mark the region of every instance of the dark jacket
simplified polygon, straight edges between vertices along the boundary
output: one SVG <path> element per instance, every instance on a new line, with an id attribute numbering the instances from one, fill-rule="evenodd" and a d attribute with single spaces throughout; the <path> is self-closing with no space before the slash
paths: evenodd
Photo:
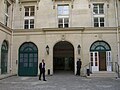
<path id="1" fill-rule="evenodd" d="M 45 63 L 43 63 L 43 69 L 42 67 L 42 63 L 40 63 L 39 66 L 40 72 L 45 72 Z"/>
<path id="2" fill-rule="evenodd" d="M 82 63 L 79 59 L 79 61 L 77 61 L 77 68 L 81 68 Z"/>

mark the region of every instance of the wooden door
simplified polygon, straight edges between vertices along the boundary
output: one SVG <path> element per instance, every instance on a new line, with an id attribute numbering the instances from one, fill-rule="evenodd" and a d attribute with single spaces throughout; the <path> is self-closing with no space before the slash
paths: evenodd
<path id="1" fill-rule="evenodd" d="M 99 52 L 99 71 L 106 71 L 106 52 Z"/>

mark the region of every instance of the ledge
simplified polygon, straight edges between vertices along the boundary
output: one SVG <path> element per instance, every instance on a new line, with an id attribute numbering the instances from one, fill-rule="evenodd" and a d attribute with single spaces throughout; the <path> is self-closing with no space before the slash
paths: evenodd
<path id="1" fill-rule="evenodd" d="M 39 2 L 41 0 L 19 0 L 20 3 L 32 2 Z"/>
<path id="2" fill-rule="evenodd" d="M 7 32 L 12 33 L 12 29 L 6 26 L 2 23 L 0 21 L 0 30 L 2 30 L 4 32 L 9 33 Z"/>
<path id="3" fill-rule="evenodd" d="M 54 1 L 75 1 L 73 0 L 51 0 Z"/>
<path id="4" fill-rule="evenodd" d="M 41 30 L 46 31 L 84 31 L 85 28 L 83 27 L 71 27 L 69 28 L 44 28 Z"/>

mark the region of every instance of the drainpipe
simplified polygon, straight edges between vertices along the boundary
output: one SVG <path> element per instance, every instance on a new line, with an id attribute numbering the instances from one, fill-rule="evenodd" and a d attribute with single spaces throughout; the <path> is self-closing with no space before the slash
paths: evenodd
<path id="1" fill-rule="evenodd" d="M 116 20 L 116 24 L 117 32 L 117 47 L 118 55 L 118 59 L 117 60 L 119 61 L 117 61 L 120 66 L 120 46 L 119 33 L 119 27 L 118 29 L 119 23 L 119 19 L 118 15 L 119 17 L 118 12 L 118 0 L 115 0 L 115 13 L 116 17 L 115 15 Z"/>

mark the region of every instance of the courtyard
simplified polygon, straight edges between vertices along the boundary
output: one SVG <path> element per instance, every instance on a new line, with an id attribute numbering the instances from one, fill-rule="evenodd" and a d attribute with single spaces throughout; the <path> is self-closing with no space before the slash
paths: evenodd
<path id="1" fill-rule="evenodd" d="M 69 73 L 58 73 L 56 74 L 55 74 L 51 76 L 46 76 L 47 81 L 39 80 L 38 81 L 38 76 L 36 77 L 24 77 L 14 76 L 10 77 L 0 80 L 0 90 L 120 90 L 120 79 L 112 78 L 89 78 L 77 76 L 74 75 Z"/>

